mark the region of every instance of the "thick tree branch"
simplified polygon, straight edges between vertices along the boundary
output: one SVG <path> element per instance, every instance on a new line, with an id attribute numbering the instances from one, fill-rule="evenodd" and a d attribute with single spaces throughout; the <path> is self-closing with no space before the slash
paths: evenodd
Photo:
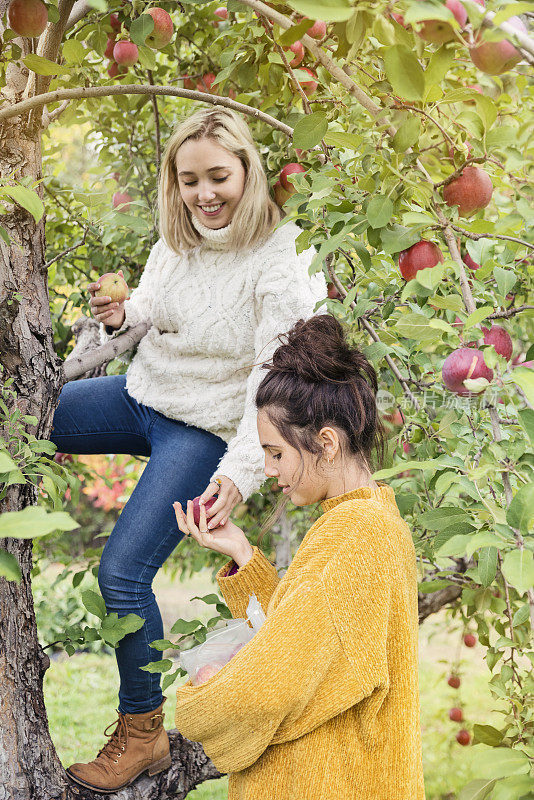
<path id="1" fill-rule="evenodd" d="M 505 311 L 501 312 L 496 312 L 485 318 L 487 319 L 506 318 L 510 318 L 516 314 L 526 310 L 534 310 L 534 305 L 523 305 L 518 307 L 509 309 Z"/>
<path id="2" fill-rule="evenodd" d="M 206 102 L 216 105 L 222 105 L 255 118 L 292 137 L 293 129 L 269 115 L 253 107 L 240 103 L 229 98 L 197 91 L 174 87 L 130 84 L 132 85 L 85 87 L 77 87 L 73 89 L 60 89 L 23 100 L 10 106 L 0 109 L 0 122 L 18 116 L 22 115 L 31 110 L 55 102 L 60 102 L 66 99 L 81 99 L 91 97 L 102 97 L 123 94 L 147 94 L 171 96 Z"/>
<path id="3" fill-rule="evenodd" d="M 89 350 L 78 356 L 70 356 L 63 362 L 63 367 L 65 382 L 73 380 L 120 355 L 128 351 L 139 342 L 148 331 L 148 323 L 144 322 L 135 326 L 103 345 L 95 349 Z"/>
<path id="4" fill-rule="evenodd" d="M 481 233 L 479 234 L 468 231 L 450 222 L 450 226 L 456 231 L 466 237 L 476 241 L 483 238 L 507 240 L 520 244 L 534 251 L 534 244 L 528 242 L 517 237 L 493 233 Z"/>

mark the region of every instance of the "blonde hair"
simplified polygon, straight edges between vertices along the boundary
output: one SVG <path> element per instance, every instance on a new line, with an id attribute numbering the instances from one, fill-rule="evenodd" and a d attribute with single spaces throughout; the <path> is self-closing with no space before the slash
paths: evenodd
<path id="1" fill-rule="evenodd" d="M 158 190 L 159 220 L 160 235 L 168 246 L 176 252 L 193 249 L 201 243 L 202 237 L 191 222 L 191 213 L 184 203 L 179 190 L 176 163 L 177 153 L 182 144 L 188 140 L 211 139 L 239 158 L 245 170 L 244 191 L 232 218 L 231 236 L 226 245 L 229 250 L 248 249 L 267 238 L 281 219 L 281 210 L 270 197 L 267 179 L 259 154 L 247 124 L 238 114 L 222 106 L 215 106 L 198 110 L 178 125 L 167 142 L 161 164 Z"/>

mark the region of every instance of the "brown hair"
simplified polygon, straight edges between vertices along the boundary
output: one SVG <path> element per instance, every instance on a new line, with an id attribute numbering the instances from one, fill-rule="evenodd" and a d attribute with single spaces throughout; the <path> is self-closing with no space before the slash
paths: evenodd
<path id="1" fill-rule="evenodd" d="M 161 164 L 158 191 L 158 201 L 160 217 L 159 228 L 160 234 L 169 248 L 178 253 L 192 249 L 198 246 L 202 238 L 191 222 L 191 215 L 180 194 L 176 165 L 176 156 L 181 145 L 190 140 L 210 139 L 241 159 L 245 172 L 244 191 L 233 216 L 231 234 L 225 248 L 229 250 L 246 250 L 265 240 L 279 223 L 282 217 L 281 210 L 270 195 L 268 182 L 258 150 L 246 121 L 234 111 L 221 106 L 212 106 L 198 110 L 184 119 L 173 132 L 166 145 Z"/>
<path id="2" fill-rule="evenodd" d="M 301 458 L 301 478 L 304 465 L 302 450 L 317 455 L 316 466 L 325 454 L 316 435 L 327 424 L 341 431 L 340 441 L 341 453 L 359 457 L 371 473 L 382 467 L 387 449 L 387 438 L 376 406 L 377 378 L 375 370 L 361 351 L 348 343 L 341 323 L 329 314 L 317 314 L 306 320 L 300 319 L 288 332 L 277 337 L 282 343 L 273 354 L 271 362 L 262 364 L 268 372 L 257 389 L 255 403 L 258 410 L 263 409 L 270 421 L 290 445 L 299 451 Z M 285 496 L 277 505 L 272 515 L 261 529 L 260 538 L 279 518 L 289 499 Z"/>

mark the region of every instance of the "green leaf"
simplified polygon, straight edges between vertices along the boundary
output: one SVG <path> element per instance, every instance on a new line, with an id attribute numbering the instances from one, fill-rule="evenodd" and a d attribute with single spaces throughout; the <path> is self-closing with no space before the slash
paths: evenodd
<path id="1" fill-rule="evenodd" d="M 179 667 L 178 669 L 171 673 L 165 676 L 162 683 L 162 693 L 173 683 L 176 678 L 182 671 Z"/>
<path id="2" fill-rule="evenodd" d="M 487 780 L 489 779 L 475 779 L 464 787 L 463 787 L 458 796 L 458 800 L 485 800 L 495 785 L 495 779 Z"/>
<path id="3" fill-rule="evenodd" d="M 493 274 L 497 284 L 499 294 L 505 297 L 511 290 L 514 286 L 517 280 L 517 275 L 511 270 L 506 270 L 500 267 L 496 266 L 493 271 Z"/>
<path id="4" fill-rule="evenodd" d="M 393 477 L 402 471 L 414 469 L 423 471 L 428 470 L 433 473 L 441 466 L 442 462 L 438 459 L 430 459 L 425 461 L 402 461 L 389 468 L 379 470 L 372 475 L 373 480 L 386 480 L 391 477 Z"/>
<path id="5" fill-rule="evenodd" d="M 498 549 L 495 547 L 483 547 L 480 551 L 478 561 L 478 573 L 482 586 L 486 587 L 491 585 L 495 578 L 497 569 L 498 557 Z M 470 557 L 467 553 L 467 547 L 466 550 L 466 557 Z"/>
<path id="6" fill-rule="evenodd" d="M 355 134 L 329 130 L 324 136 L 325 141 L 327 145 L 336 147 L 340 149 L 348 149 L 356 151 L 358 150 L 364 138 Z"/>
<path id="7" fill-rule="evenodd" d="M 87 51 L 81 42 L 75 39 L 69 39 L 64 42 L 61 53 L 68 64 L 82 64 L 87 56 Z"/>
<path id="8" fill-rule="evenodd" d="M 522 388 L 530 404 L 534 406 L 534 370 L 523 367 L 515 367 L 512 371 L 511 376 L 504 382 L 514 382 Z"/>
<path id="9" fill-rule="evenodd" d="M 424 74 L 426 91 L 428 91 L 431 87 L 439 84 L 443 79 L 451 67 L 455 57 L 455 50 L 451 47 L 442 46 L 433 53 Z"/>
<path id="10" fill-rule="evenodd" d="M 35 191 L 19 184 L 14 186 L 2 186 L 2 192 L 9 196 L 19 205 L 27 210 L 34 217 L 35 222 L 39 222 L 44 213 L 44 206 L 40 198 Z"/>
<path id="11" fill-rule="evenodd" d="M 413 52 L 403 45 L 396 45 L 387 49 L 384 55 L 384 64 L 387 77 L 394 90 L 394 92 L 409 101 L 418 101 L 422 99 L 425 86 L 424 74 L 422 68 Z"/>
<path id="12" fill-rule="evenodd" d="M 387 196 L 379 195 L 375 195 L 370 201 L 367 206 L 366 215 L 373 229 L 383 228 L 389 221 L 393 213 L 393 203 Z"/>
<path id="13" fill-rule="evenodd" d="M 488 316 L 494 312 L 494 308 L 491 306 L 485 306 L 475 309 L 475 311 L 468 315 L 464 325 L 464 330 L 467 330 L 472 327 L 476 325 L 483 320 Z"/>
<path id="14" fill-rule="evenodd" d="M 91 613 L 103 620 L 106 616 L 106 608 L 104 599 L 99 594 L 92 590 L 85 590 L 81 596 L 82 602 L 85 608 Z"/>
<path id="15" fill-rule="evenodd" d="M 57 530 L 68 531 L 80 527 L 78 523 L 68 514 L 64 512 L 48 512 L 41 506 L 29 506 L 20 511 L 14 512 L 4 512 L 0 517 L 0 538 L 7 537 L 27 539 L 39 537 Z"/>
<path id="16" fill-rule="evenodd" d="M 532 12 L 532 2 L 517 1 L 506 5 L 497 12 L 494 17 L 492 23 L 494 26 L 498 26 L 512 16 L 516 16 L 528 12 Z"/>
<path id="17" fill-rule="evenodd" d="M 499 745 L 504 737 L 504 734 L 492 726 L 488 725 L 474 724 L 473 730 L 474 738 L 474 744 L 482 743 L 494 747 Z"/>
<path id="18" fill-rule="evenodd" d="M 326 22 L 339 22 L 346 21 L 353 14 L 353 10 L 350 0 L 288 0 L 287 5 L 312 20 L 323 20 Z"/>
<path id="19" fill-rule="evenodd" d="M 380 234 L 381 241 L 385 252 L 389 254 L 395 254 L 403 250 L 408 248 L 420 240 L 420 236 L 421 226 L 417 227 L 407 228 L 398 224 L 393 224 L 387 228 L 381 229 Z"/>
<path id="20" fill-rule="evenodd" d="M 150 646 L 155 649 L 160 651 L 164 651 L 168 649 L 177 649 L 176 645 L 170 641 L 166 639 L 161 639 L 150 642 Z"/>
<path id="21" fill-rule="evenodd" d="M 534 409 L 527 408 L 519 411 L 518 414 L 521 424 L 525 431 L 529 439 L 532 446 L 534 446 Z"/>
<path id="22" fill-rule="evenodd" d="M 444 506 L 439 508 L 428 511 L 418 516 L 418 524 L 424 528 L 430 530 L 443 530 L 454 524 L 461 522 L 470 522 L 470 517 L 463 509 L 452 506 Z"/>
<path id="23" fill-rule="evenodd" d="M 174 634 L 188 635 L 192 633 L 198 629 L 201 624 L 199 620 L 185 621 L 187 620 L 178 619 L 172 627 L 170 632 Z"/>
<path id="24" fill-rule="evenodd" d="M 442 338 L 442 334 L 437 328 L 430 326 L 428 318 L 421 314 L 413 313 L 403 314 L 397 323 L 395 329 L 397 334 L 406 338 L 415 340 L 422 343 L 429 343 Z"/>
<path id="25" fill-rule="evenodd" d="M 520 530 L 525 533 L 528 533 L 528 528 L 534 517 L 534 483 L 529 483 L 520 488 L 513 498 L 507 511 L 506 519 L 508 524 L 512 527 Z"/>
<path id="26" fill-rule="evenodd" d="M 5 452 L 0 452 L 0 473 L 5 473 L 9 472 L 18 468 L 17 465 L 10 456 Z"/>
<path id="27" fill-rule="evenodd" d="M 491 800 L 532 800 L 533 796 L 532 792 L 533 784 L 533 778 L 529 775 L 523 774 L 510 776 L 498 782 L 495 787 Z"/>
<path id="28" fill-rule="evenodd" d="M 14 581 L 19 584 L 22 576 L 21 571 L 17 558 L 13 554 L 9 553 L 4 549 L 0 547 L 0 577 L 2 577 L 9 581 Z"/>
<path id="29" fill-rule="evenodd" d="M 472 749 L 474 771 L 485 776 L 487 779 L 495 779 L 515 774 L 527 773 L 529 770 L 529 760 L 527 755 L 521 751 L 508 748 L 492 748 L 485 745 L 475 745 Z"/>
<path id="30" fill-rule="evenodd" d="M 425 582 L 418 584 L 418 592 L 423 594 L 435 592 L 454 584 L 450 581 L 446 580 L 442 580 L 436 580 Z"/>
<path id="31" fill-rule="evenodd" d="M 455 535 L 448 539 L 445 543 L 438 547 L 434 546 L 434 552 L 438 554 L 442 557 L 448 557 L 452 556 L 461 557 L 465 555 L 466 548 L 469 542 L 469 536 L 461 535 Z M 442 535 L 445 535 L 445 530 Z"/>
<path id="32" fill-rule="evenodd" d="M 125 634 L 131 633 L 136 631 L 142 628 L 145 623 L 145 619 L 134 613 L 130 613 L 119 618 L 119 626 L 124 633 Z"/>
<path id="33" fill-rule="evenodd" d="M 503 559 L 502 572 L 508 582 L 522 595 L 534 585 L 534 557 L 533 552 L 524 548 L 508 552 Z"/>
<path id="34" fill-rule="evenodd" d="M 34 54 L 30 54 L 23 58 L 22 60 L 26 67 L 37 74 L 46 76 L 67 75 L 71 74 L 71 70 L 39 55 Z"/>
<path id="35" fill-rule="evenodd" d="M 392 146 L 396 153 L 403 153 L 409 148 L 415 145 L 419 139 L 421 131 L 421 123 L 420 118 L 414 115 L 406 120 L 401 124 L 392 140 Z"/>
<path id="36" fill-rule="evenodd" d="M 305 150 L 311 149 L 320 142 L 328 130 L 328 123 L 326 115 L 323 111 L 318 111 L 301 118 L 295 126 L 293 136 L 293 145 L 297 148 Z"/>
<path id="37" fill-rule="evenodd" d="M 522 624 L 528 620 L 530 616 L 530 607 L 528 603 L 524 603 L 515 613 L 512 619 L 512 623 L 514 627 L 518 626 Z"/>
<path id="38" fill-rule="evenodd" d="M 173 665 L 172 660 L 168 659 L 158 660 L 160 661 L 151 662 L 144 666 L 138 668 L 142 670 L 151 673 L 162 673 L 168 671 Z"/>
<path id="39" fill-rule="evenodd" d="M 143 13 L 135 19 L 132 22 L 130 26 L 130 40 L 139 46 L 145 45 L 146 37 L 151 34 L 154 28 L 154 21 L 151 15 L 147 13 Z"/>

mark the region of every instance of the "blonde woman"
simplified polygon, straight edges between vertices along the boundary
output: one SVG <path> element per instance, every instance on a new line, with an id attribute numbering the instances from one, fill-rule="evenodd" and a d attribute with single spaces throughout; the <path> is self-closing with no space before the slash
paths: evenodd
<path id="1" fill-rule="evenodd" d="M 145 621 L 141 629 L 124 637 L 115 650 L 120 678 L 118 718 L 109 739 L 91 763 L 73 763 L 66 773 L 79 784 L 102 792 L 118 791 L 147 769 L 151 775 L 170 767 L 169 741 L 163 726 L 163 698 L 159 673 L 151 674 L 139 668 L 162 656 L 150 643 L 163 637 L 162 619 L 151 587 L 155 574 L 183 538 L 172 506 L 201 495 L 203 502 L 217 494 L 208 522 L 210 530 L 226 523 L 234 507 L 259 489 L 264 479 L 262 450 L 258 437 L 254 396 L 262 377 L 260 365 L 276 348 L 276 336 L 290 329 L 299 318 L 313 315 L 317 303 L 327 295 L 324 275 L 309 276 L 308 269 L 316 250 L 311 248 L 297 255 L 295 241 L 301 229 L 291 220 L 280 225 L 282 213 L 271 197 L 261 159 L 246 123 L 236 113 L 220 107 L 198 110 L 178 126 L 167 143 L 160 170 L 158 195 L 160 238 L 152 248 L 137 288 L 119 305 L 94 295 L 99 283 L 89 284 L 91 314 L 101 323 L 101 341 L 146 319 L 150 326 L 125 374 L 70 382 L 63 387 L 53 421 L 52 440 L 62 453 L 126 453 L 150 457 L 147 466 L 117 521 L 103 551 L 97 578 L 108 612 L 139 614 Z"/>

